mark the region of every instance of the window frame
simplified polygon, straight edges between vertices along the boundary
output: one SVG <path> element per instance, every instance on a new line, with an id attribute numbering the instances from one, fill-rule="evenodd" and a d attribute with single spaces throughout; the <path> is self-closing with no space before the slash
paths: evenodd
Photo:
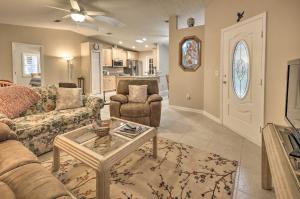
<path id="1" fill-rule="evenodd" d="M 26 78 L 31 77 L 32 72 L 31 74 L 25 74 L 25 66 L 26 68 L 25 61 L 26 57 L 31 56 L 37 56 L 37 68 L 38 70 L 34 73 L 41 73 L 41 62 L 40 53 L 24 52 L 22 54 L 22 76 Z"/>

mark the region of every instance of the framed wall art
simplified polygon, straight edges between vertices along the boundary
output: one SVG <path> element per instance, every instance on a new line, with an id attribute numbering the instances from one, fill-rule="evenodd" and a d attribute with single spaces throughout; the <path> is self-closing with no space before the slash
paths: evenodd
<path id="1" fill-rule="evenodd" d="M 183 70 L 188 71 L 194 71 L 198 69 L 201 65 L 201 41 L 198 37 L 194 36 L 187 36 L 189 37 L 184 37 L 179 44 L 179 64 L 182 68 Z"/>

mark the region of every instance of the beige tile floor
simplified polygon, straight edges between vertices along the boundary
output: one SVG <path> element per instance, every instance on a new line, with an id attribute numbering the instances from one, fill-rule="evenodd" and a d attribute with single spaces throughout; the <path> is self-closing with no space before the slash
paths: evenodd
<path id="1" fill-rule="evenodd" d="M 261 148 L 230 130 L 200 114 L 177 110 L 173 109 L 168 106 L 168 101 L 164 100 L 163 105 L 161 125 L 158 129 L 159 135 L 160 136 L 179 142 L 184 143 L 203 150 L 219 154 L 227 158 L 239 161 L 240 166 L 237 175 L 235 188 L 234 199 L 268 199 L 275 198 L 273 191 L 268 191 L 261 189 Z M 108 118 L 109 116 L 109 107 L 105 106 L 102 110 L 101 114 L 103 119 Z"/>

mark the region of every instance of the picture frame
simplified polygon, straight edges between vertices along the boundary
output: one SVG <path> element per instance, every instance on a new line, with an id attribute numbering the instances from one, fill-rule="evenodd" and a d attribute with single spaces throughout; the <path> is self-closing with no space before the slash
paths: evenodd
<path id="1" fill-rule="evenodd" d="M 179 64 L 184 71 L 196 71 L 201 65 L 201 41 L 197 36 L 193 35 L 194 36 L 189 36 L 185 37 L 180 41 L 179 46 Z"/>

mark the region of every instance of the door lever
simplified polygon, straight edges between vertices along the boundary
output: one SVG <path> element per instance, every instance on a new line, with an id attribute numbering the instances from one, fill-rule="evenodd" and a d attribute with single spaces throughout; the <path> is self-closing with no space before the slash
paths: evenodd
<path id="1" fill-rule="evenodd" d="M 223 84 L 227 84 L 227 81 L 223 81 Z"/>

